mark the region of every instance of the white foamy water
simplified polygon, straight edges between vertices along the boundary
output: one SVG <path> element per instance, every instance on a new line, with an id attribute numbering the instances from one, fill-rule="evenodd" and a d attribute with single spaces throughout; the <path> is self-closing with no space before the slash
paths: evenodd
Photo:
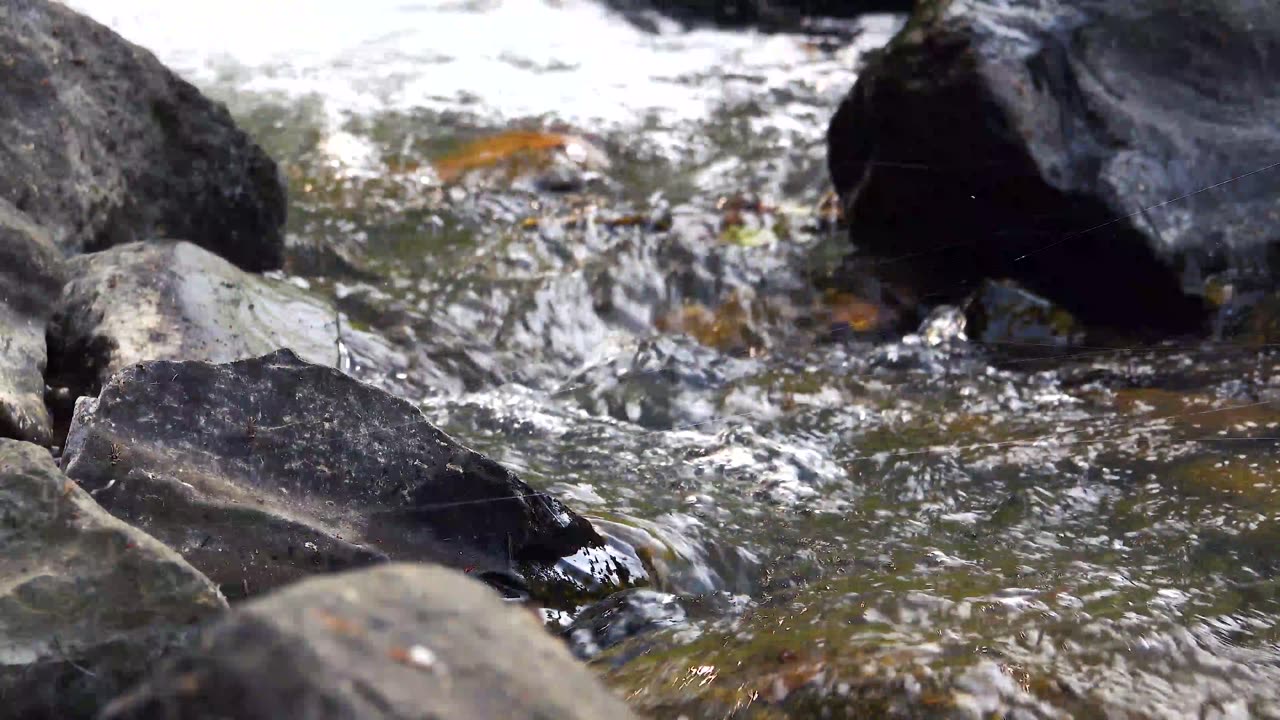
<path id="1" fill-rule="evenodd" d="M 320 95 L 332 110 L 364 112 L 390 108 L 466 108 L 499 118 L 550 115 L 576 124 L 633 123 L 652 115 L 662 122 L 696 120 L 738 93 L 744 97 L 801 82 L 815 92 L 836 98 L 850 87 L 859 55 L 882 44 L 901 24 L 900 16 L 874 15 L 862 18 L 863 34 L 850 46 L 830 56 L 815 52 L 800 36 L 711 30 L 643 32 L 592 0 L 473 0 L 469 2 L 409 2 L 405 0 L 226 0 L 192 3 L 163 0 L 69 0 L 68 5 L 106 24 L 130 40 L 153 51 L 162 61 L 198 85 L 229 80 L 240 90 Z"/>

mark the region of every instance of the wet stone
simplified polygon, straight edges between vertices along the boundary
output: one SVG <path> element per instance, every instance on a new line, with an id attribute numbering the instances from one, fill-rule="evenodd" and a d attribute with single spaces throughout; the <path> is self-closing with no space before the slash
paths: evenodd
<path id="1" fill-rule="evenodd" d="M 426 717 L 441 719 L 502 718 L 628 719 L 634 716 L 525 611 L 504 603 L 491 590 L 460 573 L 435 566 L 398 564 L 306 581 L 238 607 L 227 619 L 209 629 L 190 652 L 170 663 L 105 710 L 102 720 L 211 720 L 229 717 L 251 720 L 296 717 L 303 707 L 309 720 Z"/>
<path id="2" fill-rule="evenodd" d="M 0 718 L 19 720 L 90 718 L 102 704 L 139 679 L 155 661 L 184 642 L 193 623 L 216 616 L 227 604 L 214 585 L 172 550 L 145 533 L 109 515 L 80 487 L 61 473 L 45 448 L 0 438 L 0 608 Z"/>
<path id="3" fill-rule="evenodd" d="M 1120 3 L 1037 0 L 1026 2 L 930 0 L 918 3 L 904 30 L 865 69 L 830 123 L 828 142 L 831 177 L 848 204 L 851 238 L 870 255 L 891 260 L 918 295 L 954 302 L 984 279 L 1011 278 L 1061 305 L 1088 325 L 1165 336 L 1208 330 L 1207 278 L 1219 273 L 1259 274 L 1274 280 L 1274 188 L 1280 168 L 1270 164 L 1280 150 L 1280 135 L 1270 110 L 1278 96 L 1272 79 L 1280 70 L 1274 48 L 1280 40 L 1280 9 L 1274 4 L 1209 0 L 1188 8 L 1154 0 Z"/>
<path id="4" fill-rule="evenodd" d="M 415 406 L 330 368 L 307 363 L 285 349 L 264 357 L 224 364 L 160 361 L 138 363 L 113 376 L 96 399 L 79 400 L 63 458 L 67 474 L 92 492 L 105 508 L 170 544 L 235 598 L 260 593 L 313 574 L 392 560 L 429 560 L 464 569 L 514 592 L 553 602 L 619 589 L 641 579 L 639 571 L 608 550 L 592 526 L 556 500 L 534 490 L 498 463 L 465 447 L 428 422 Z"/>
<path id="5" fill-rule="evenodd" d="M 65 272 L 61 257 L 48 232 L 31 221 L 30 217 L 0 198 L 0 437 L 11 437 L 48 446 L 52 439 L 51 419 L 45 404 L 46 322 L 53 312 L 55 299 L 62 285 Z"/>

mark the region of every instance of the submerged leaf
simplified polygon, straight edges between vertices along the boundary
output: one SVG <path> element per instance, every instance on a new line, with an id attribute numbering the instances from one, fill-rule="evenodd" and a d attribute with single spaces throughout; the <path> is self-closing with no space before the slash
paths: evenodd
<path id="1" fill-rule="evenodd" d="M 608 167 L 607 159 L 602 151 L 581 137 L 570 134 L 538 131 L 512 130 L 476 140 L 437 160 L 433 164 L 441 180 L 447 182 L 454 182 L 471 171 L 507 165 L 512 175 L 527 171 L 544 170 L 553 163 L 556 155 L 562 153 L 571 161 L 584 167 Z"/>

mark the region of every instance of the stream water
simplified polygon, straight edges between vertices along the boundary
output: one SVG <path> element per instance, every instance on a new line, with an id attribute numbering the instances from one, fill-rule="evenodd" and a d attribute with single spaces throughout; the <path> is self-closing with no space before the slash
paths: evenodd
<path id="1" fill-rule="evenodd" d="M 879 333 L 892 311 L 856 294 L 819 289 L 849 243 L 826 209 L 825 124 L 866 52 L 886 42 L 904 18 L 880 15 L 799 35 L 638 26 L 588 0 L 161 2 L 157 0 L 74 0 L 71 4 L 147 48 L 228 107 L 281 164 L 291 183 L 289 278 L 337 302 L 353 324 L 383 333 L 409 358 L 400 379 L 433 422 L 563 499 L 631 548 L 652 571 L 652 587 L 588 610 L 568 633 L 574 647 L 637 709 L 654 717 L 1280 717 L 1279 465 L 1273 449 L 1280 423 L 1280 362 L 1267 344 L 1059 348 L 970 342 L 946 315 L 906 339 Z M 522 143 L 521 163 L 476 161 L 473 141 L 501 133 Z M 564 140 L 548 150 L 530 147 L 551 132 Z"/>

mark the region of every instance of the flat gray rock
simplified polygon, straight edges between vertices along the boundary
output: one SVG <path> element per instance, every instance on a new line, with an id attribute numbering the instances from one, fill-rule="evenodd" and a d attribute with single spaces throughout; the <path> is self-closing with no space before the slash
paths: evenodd
<path id="1" fill-rule="evenodd" d="M 275 163 L 236 126 L 227 111 L 161 65 L 152 54 L 128 42 L 105 27 L 59 4 L 42 0 L 6 0 L 0 4 L 0 172 L 0 198 L 9 201 L 51 232 L 55 243 L 69 254 L 157 236 L 181 237 L 208 248 L 251 271 L 282 266 L 286 193 Z"/>
<path id="2" fill-rule="evenodd" d="M 54 308 L 64 277 L 62 258 L 47 232 L 10 204 L 0 198 L 0 437 L 10 437 L 46 445 L 51 441 L 51 419 L 45 405 L 46 323 Z"/>
<path id="3" fill-rule="evenodd" d="M 185 639 L 193 623 L 221 613 L 227 604 L 211 582 L 165 545 L 106 513 L 87 493 L 59 471 L 47 450 L 29 443 L 0 439 L 0 718 L 91 718 L 101 704 L 137 680 L 160 656 Z"/>
<path id="4" fill-rule="evenodd" d="M 189 242 L 136 242 L 73 258 L 68 263 L 69 280 L 62 292 L 49 332 L 51 384 L 69 387 L 77 395 L 96 394 L 106 379 L 123 368 L 145 360 L 198 360 L 216 363 L 258 357 L 286 346 L 308 362 L 331 366 L 400 394 L 409 394 L 410 359 L 382 338 L 353 328 L 330 304 L 287 282 L 245 272 L 220 257 Z"/>
<path id="5" fill-rule="evenodd" d="M 504 602 L 488 588 L 455 571 L 436 566 L 397 564 L 306 581 L 238 607 L 233 614 L 207 631 L 196 648 L 157 671 L 146 682 L 105 709 L 101 720 L 278 720 L 282 718 L 309 720 L 431 718 L 435 720 L 576 720 L 627 720 L 635 716 L 541 627 L 533 614 Z"/>
<path id="6" fill-rule="evenodd" d="M 585 595 L 604 594 L 636 582 L 644 572 L 610 549 L 589 523 L 553 498 L 535 491 L 498 463 L 463 446 L 428 422 L 416 406 L 328 367 L 308 363 L 283 350 L 264 357 L 228 363 L 152 361 L 130 366 L 111 378 L 97 398 L 79 400 L 62 460 L 68 475 L 90 490 L 106 509 L 171 545 L 233 598 L 260 593 L 313 574 L 392 560 L 434 561 L 460 568 L 521 593 L 527 584 L 540 600 L 569 603 Z"/>

